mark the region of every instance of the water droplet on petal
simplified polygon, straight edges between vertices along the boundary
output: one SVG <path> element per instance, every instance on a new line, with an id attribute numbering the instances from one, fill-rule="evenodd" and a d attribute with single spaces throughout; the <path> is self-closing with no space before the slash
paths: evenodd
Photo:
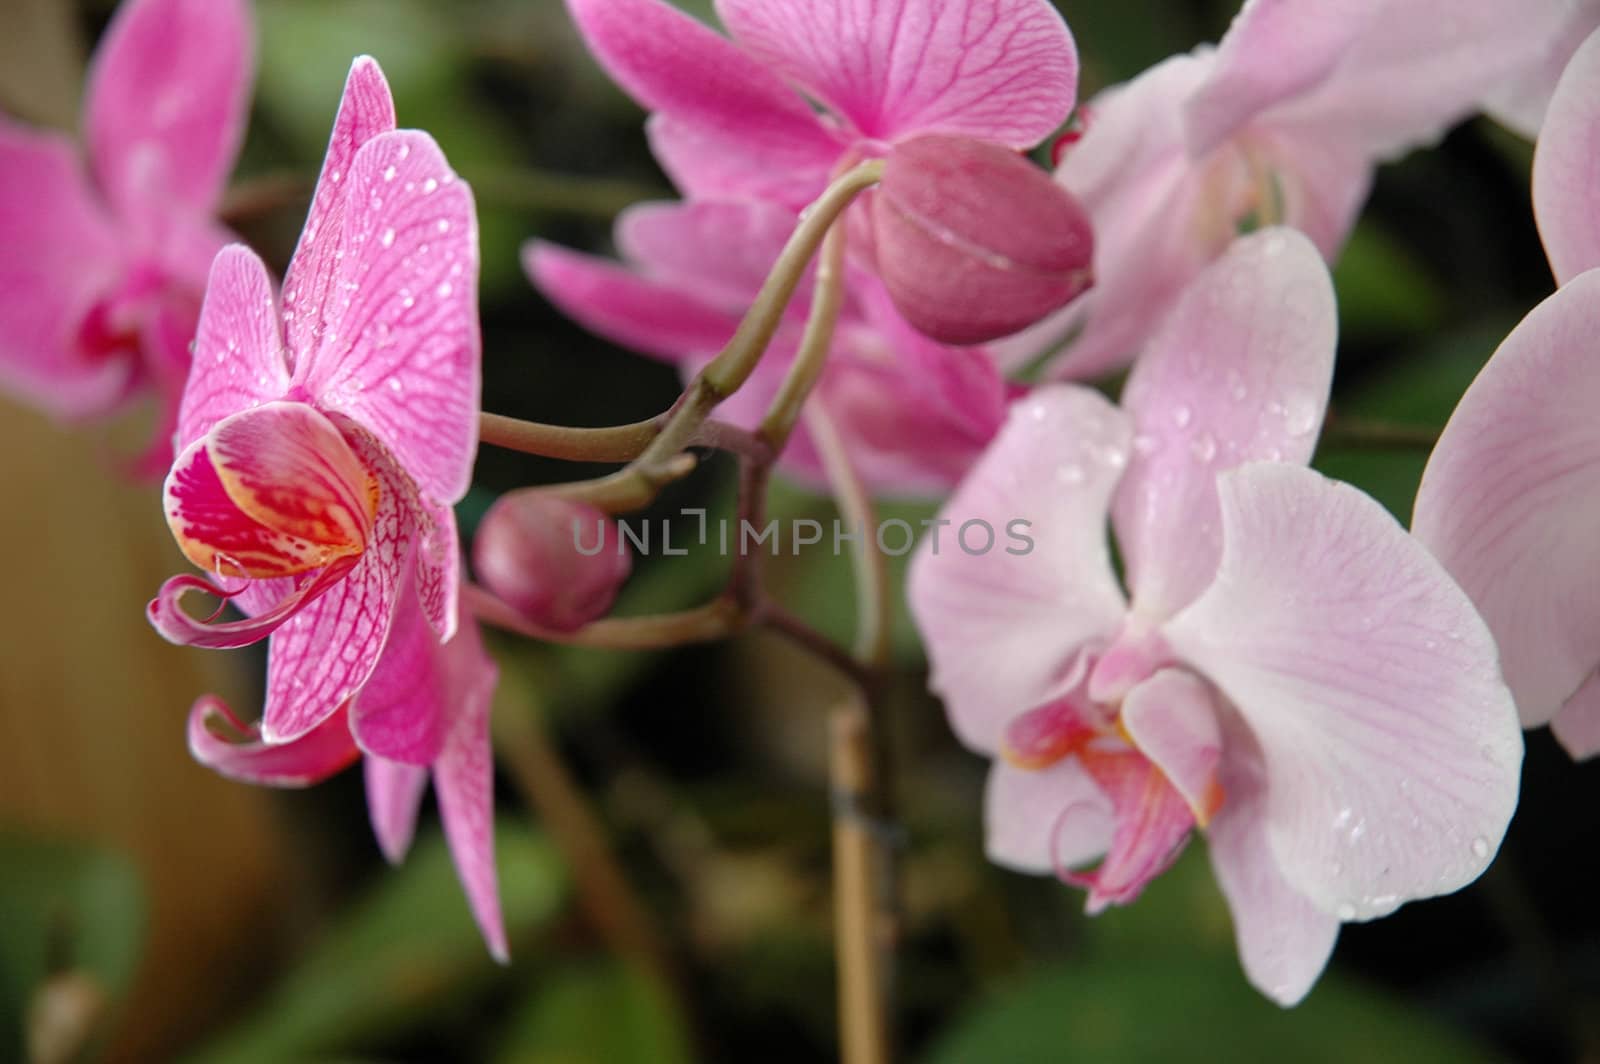
<path id="1" fill-rule="evenodd" d="M 396 232 L 393 228 L 386 228 L 381 237 L 381 242 L 383 247 L 387 248 L 392 246 L 395 240 Z"/>
<path id="2" fill-rule="evenodd" d="M 1355 906 L 1347 901 L 1338 905 L 1336 914 L 1341 922 L 1349 922 L 1355 919 L 1357 912 Z"/>
<path id="3" fill-rule="evenodd" d="M 445 219 L 440 219 L 437 223 L 437 229 L 439 233 L 447 233 L 450 229 L 451 226 L 449 221 Z"/>
<path id="4" fill-rule="evenodd" d="M 1216 457 L 1217 445 L 1215 438 L 1209 433 L 1202 433 L 1191 441 L 1191 453 L 1196 460 L 1203 463 L 1209 463 Z"/>
<path id="5" fill-rule="evenodd" d="M 388 182 L 393 181 L 397 175 L 397 171 L 395 165 L 390 165 L 385 170 L 383 176 L 385 181 Z"/>
<path id="6" fill-rule="evenodd" d="M 1471 843 L 1471 849 L 1474 855 L 1479 858 L 1487 858 L 1489 851 L 1489 844 L 1487 839 L 1481 836 L 1473 839 Z"/>
<path id="7" fill-rule="evenodd" d="M 428 178 L 423 182 L 422 191 L 426 194 L 430 194 L 436 190 L 438 186 L 438 181 L 432 178 Z"/>
<path id="8" fill-rule="evenodd" d="M 1187 405 L 1180 405 L 1172 411 L 1172 419 L 1175 426 L 1181 429 L 1186 427 L 1192 422 L 1192 412 Z"/>

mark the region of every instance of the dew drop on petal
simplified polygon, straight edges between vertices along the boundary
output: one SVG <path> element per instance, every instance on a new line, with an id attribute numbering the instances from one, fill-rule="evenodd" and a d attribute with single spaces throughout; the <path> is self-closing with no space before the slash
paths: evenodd
<path id="1" fill-rule="evenodd" d="M 384 248 L 392 247 L 396 237 L 396 232 L 392 227 L 385 229 L 381 237 L 381 242 Z"/>
<path id="2" fill-rule="evenodd" d="M 1217 456 L 1217 444 L 1215 438 L 1209 433 L 1202 433 L 1191 441 L 1190 449 L 1193 456 L 1198 462 L 1209 463 Z"/>
<path id="3" fill-rule="evenodd" d="M 393 181 L 397 175 L 397 171 L 395 165 L 390 165 L 385 170 L 383 176 L 385 181 L 388 182 Z"/>
<path id="4" fill-rule="evenodd" d="M 450 222 L 446 219 L 440 219 L 437 224 L 437 229 L 439 233 L 447 233 L 450 229 Z"/>
<path id="5" fill-rule="evenodd" d="M 1357 912 L 1355 906 L 1347 901 L 1338 905 L 1336 914 L 1341 922 L 1349 922 L 1355 919 Z"/>
<path id="6" fill-rule="evenodd" d="M 1172 411 L 1172 419 L 1175 426 L 1181 429 L 1186 427 L 1192 422 L 1192 412 L 1187 405 L 1179 405 Z"/>
<path id="7" fill-rule="evenodd" d="M 433 178 L 427 178 L 422 185 L 422 191 L 426 194 L 430 194 L 436 190 L 438 186 L 438 182 Z"/>
<path id="8" fill-rule="evenodd" d="M 1481 859 L 1487 857 L 1489 852 L 1489 844 L 1486 838 L 1480 836 L 1473 839 L 1471 843 L 1471 849 L 1474 856 Z"/>
<path id="9" fill-rule="evenodd" d="M 448 282 L 442 282 L 436 289 L 437 296 L 441 298 L 447 298 L 453 293 L 453 286 Z"/>

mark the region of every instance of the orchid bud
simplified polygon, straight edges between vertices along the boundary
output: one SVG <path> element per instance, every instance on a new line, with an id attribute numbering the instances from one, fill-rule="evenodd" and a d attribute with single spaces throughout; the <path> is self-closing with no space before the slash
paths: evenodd
<path id="1" fill-rule="evenodd" d="M 1003 147 L 961 137 L 930 135 L 900 143 L 886 159 L 882 181 L 872 200 L 874 244 L 878 270 L 900 312 L 919 330 L 942 343 L 980 344 L 1020 331 L 1068 303 L 1090 285 L 1093 241 L 1089 218 L 1073 197 L 1030 161 Z"/>
<path id="2" fill-rule="evenodd" d="M 631 569 L 631 555 L 623 548 L 615 522 L 596 508 L 531 488 L 507 493 L 490 508 L 479 527 L 474 544 L 473 561 L 480 582 L 534 624 L 556 632 L 573 632 L 608 612 Z"/>

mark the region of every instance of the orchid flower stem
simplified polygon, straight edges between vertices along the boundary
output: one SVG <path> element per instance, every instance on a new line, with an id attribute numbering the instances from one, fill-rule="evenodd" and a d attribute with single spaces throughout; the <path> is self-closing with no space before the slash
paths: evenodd
<path id="1" fill-rule="evenodd" d="M 843 276 L 845 265 L 846 226 L 841 223 L 833 226 L 824 240 L 817 266 L 811 310 L 798 353 L 760 426 L 759 435 L 772 444 L 775 450 L 781 450 L 800 418 L 806 402 L 820 377 L 831 349 L 843 298 Z"/>
<path id="2" fill-rule="evenodd" d="M 739 632 L 747 624 L 739 607 L 725 596 L 706 605 L 682 612 L 634 618 L 609 618 L 594 622 L 573 632 L 554 632 L 530 623 L 508 604 L 481 587 L 468 584 L 462 587 L 462 603 L 484 622 L 498 628 L 544 642 L 573 646 L 615 650 L 653 650 L 720 640 Z"/>
<path id="3" fill-rule="evenodd" d="M 1330 412 L 1322 432 L 1319 445 L 1324 448 L 1431 451 L 1438 442 L 1441 430 L 1433 427 L 1395 423 L 1378 420 L 1346 417 Z"/>
<path id="4" fill-rule="evenodd" d="M 617 956 L 655 980 L 661 991 L 675 999 L 680 1015 L 686 1015 L 687 998 L 676 964 L 651 915 L 634 891 L 608 837 L 604 823 L 585 798 L 546 731 L 546 724 L 537 713 L 503 713 L 495 715 L 496 749 L 513 782 L 548 831 L 571 868 L 586 919 Z"/>
<path id="5" fill-rule="evenodd" d="M 743 386 L 764 355 L 806 271 L 831 230 L 854 199 L 881 179 L 882 163 L 876 160 L 863 163 L 836 179 L 802 217 L 737 331 L 717 357 L 696 375 L 672 409 L 665 416 L 661 430 L 625 469 L 598 480 L 550 489 L 613 513 L 647 506 L 665 485 L 688 474 L 694 464 L 682 465 L 685 448 L 693 445 L 715 407 Z"/>
<path id="6" fill-rule="evenodd" d="M 660 431 L 660 418 L 619 426 L 600 428 L 583 428 L 547 425 L 484 412 L 479 414 L 479 431 L 481 443 L 540 456 L 578 462 L 627 462 L 637 458 Z"/>

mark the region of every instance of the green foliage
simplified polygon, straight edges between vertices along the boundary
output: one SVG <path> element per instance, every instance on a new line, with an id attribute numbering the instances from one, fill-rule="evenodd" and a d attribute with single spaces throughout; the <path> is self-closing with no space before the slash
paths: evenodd
<path id="1" fill-rule="evenodd" d="M 616 961 L 566 965 L 544 978 L 499 1042 L 496 1064 L 687 1064 L 692 1059 L 687 1031 L 658 987 L 640 972 Z"/>

